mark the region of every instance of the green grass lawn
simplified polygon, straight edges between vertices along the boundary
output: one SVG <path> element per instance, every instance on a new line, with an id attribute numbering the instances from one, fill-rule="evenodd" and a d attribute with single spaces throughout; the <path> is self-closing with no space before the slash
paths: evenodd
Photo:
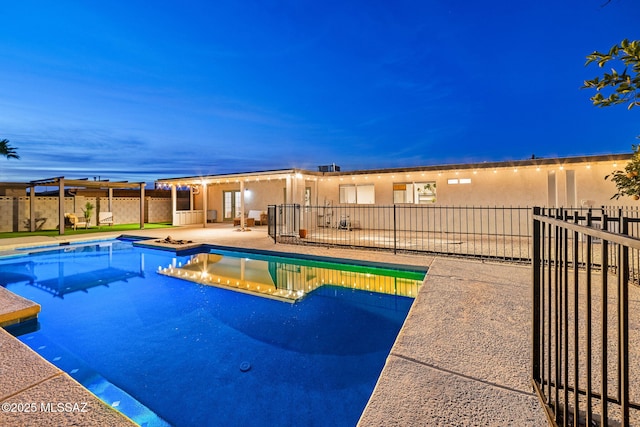
<path id="1" fill-rule="evenodd" d="M 115 232 L 134 231 L 140 229 L 140 223 L 135 223 L 133 224 L 118 224 L 111 226 L 102 226 L 100 227 L 94 226 L 87 229 L 81 228 L 74 230 L 71 228 L 66 228 L 64 235 L 70 235 L 68 236 L 106 232 Z M 43 230 L 31 232 L 27 231 L 13 232 L 4 232 L 0 233 L 0 239 L 5 238 L 25 237 L 34 236 L 58 236 L 59 234 L 58 230 Z M 144 227 L 147 229 L 172 228 L 171 223 L 145 223 Z"/>

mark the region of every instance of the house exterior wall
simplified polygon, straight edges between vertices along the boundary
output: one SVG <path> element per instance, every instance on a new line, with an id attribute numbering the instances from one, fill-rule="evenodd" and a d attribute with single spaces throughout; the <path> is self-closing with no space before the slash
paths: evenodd
<path id="1" fill-rule="evenodd" d="M 300 210 L 300 217 L 307 220 L 304 224 L 332 226 L 343 216 L 356 220 L 364 227 L 385 229 L 389 226 L 382 207 L 420 208 L 411 221 L 431 221 L 432 210 L 422 208 L 433 207 L 455 207 L 456 221 L 476 221 L 472 210 L 469 218 L 460 216 L 463 207 L 513 209 L 515 216 L 518 209 L 527 209 L 533 206 L 567 208 L 610 206 L 634 206 L 638 203 L 630 197 L 611 200 L 616 191 L 615 183 L 604 178 L 615 170 L 623 169 L 631 155 L 608 155 L 550 159 L 534 159 L 509 162 L 500 162 L 354 171 L 318 172 L 294 169 L 211 176 L 205 177 L 162 180 L 157 183 L 161 186 L 199 186 L 206 181 L 208 200 L 207 209 L 218 211 L 217 220 L 223 221 L 223 191 L 240 191 L 242 185 L 245 189 L 245 210 L 266 210 L 268 205 L 297 204 L 306 208 Z M 201 193 L 195 200 L 195 209 L 202 209 L 203 201 Z M 412 224 L 406 223 L 407 230 Z"/>
<path id="2" fill-rule="evenodd" d="M 275 179 L 273 180 L 253 180 L 245 181 L 245 211 L 254 210 L 267 211 L 268 204 L 281 204 L 285 202 L 286 180 L 282 179 Z M 207 210 L 217 210 L 217 216 L 216 222 L 223 222 L 223 195 L 225 191 L 241 191 L 240 182 L 221 183 L 215 183 L 207 185 Z M 194 208 L 198 210 L 203 208 L 203 193 L 199 193 L 194 200 Z"/>
<path id="3" fill-rule="evenodd" d="M 244 180 L 245 200 L 245 213 L 251 210 L 267 211 L 268 205 L 290 203 L 305 204 L 314 205 L 318 203 L 318 190 L 316 178 L 300 175 L 291 175 L 284 178 L 269 179 L 257 178 L 248 178 Z M 206 190 L 207 198 L 207 210 L 217 210 L 216 222 L 224 222 L 223 212 L 224 206 L 223 202 L 224 192 L 241 190 L 240 180 L 220 180 L 217 182 L 209 183 Z M 194 195 L 194 210 L 202 210 L 204 206 L 204 191 Z"/>
<path id="4" fill-rule="evenodd" d="M 616 193 L 615 183 L 603 178 L 614 170 L 613 162 L 599 162 L 597 163 L 576 163 L 566 166 L 530 166 L 514 168 L 502 168 L 428 171 L 424 172 L 379 173 L 351 175 L 345 174 L 328 174 L 317 178 L 318 192 L 318 205 L 340 205 L 340 185 L 374 185 L 375 205 L 393 205 L 393 184 L 425 182 L 436 182 L 436 196 L 435 205 L 452 206 L 507 206 L 530 207 L 534 206 L 551 207 L 612 206 L 635 205 L 634 201 L 628 197 L 617 200 L 611 200 L 611 196 Z M 450 184 L 448 180 L 461 180 L 469 178 L 470 184 Z"/>

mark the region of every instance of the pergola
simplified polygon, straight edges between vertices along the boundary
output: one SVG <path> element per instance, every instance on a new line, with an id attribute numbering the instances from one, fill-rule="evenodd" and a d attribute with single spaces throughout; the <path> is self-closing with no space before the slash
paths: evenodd
<path id="1" fill-rule="evenodd" d="M 30 211 L 35 213 L 35 187 L 39 186 L 50 187 L 59 187 L 59 234 L 64 235 L 65 211 L 64 206 L 65 188 L 68 187 L 92 189 L 108 189 L 109 205 L 110 211 L 112 207 L 113 188 L 126 189 L 131 189 L 140 188 L 140 229 L 144 229 L 144 204 L 145 182 L 131 183 L 124 181 L 119 182 L 101 181 L 92 181 L 88 179 L 66 179 L 63 177 L 56 177 L 47 179 L 31 181 L 29 184 L 30 192 Z M 36 221 L 30 221 L 30 231 L 35 231 L 36 225 Z"/>

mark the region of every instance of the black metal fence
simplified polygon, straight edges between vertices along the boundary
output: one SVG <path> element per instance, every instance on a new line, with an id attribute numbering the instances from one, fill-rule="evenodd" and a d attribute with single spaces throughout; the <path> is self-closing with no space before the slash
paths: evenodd
<path id="1" fill-rule="evenodd" d="M 640 287 L 636 286 L 640 245 L 639 232 L 640 222 L 637 209 L 621 209 L 571 210 L 534 208 L 532 251 L 533 290 L 532 381 L 552 423 L 562 425 L 640 425 L 640 303 Z"/>
<path id="2" fill-rule="evenodd" d="M 527 263 L 531 261 L 532 227 L 532 209 L 527 207 L 428 206 L 412 205 L 378 206 L 374 205 L 302 206 L 297 204 L 269 205 L 269 235 L 277 242 L 368 248 L 406 252 L 419 252 L 502 260 Z M 557 218 L 569 218 L 577 211 L 579 218 L 578 223 L 584 225 L 589 217 L 592 228 L 602 228 L 606 216 L 608 231 L 620 231 L 620 218 L 627 218 L 627 235 L 640 237 L 640 208 L 598 207 L 598 208 L 546 209 L 547 214 Z M 640 278 L 640 266 L 638 255 L 629 258 L 630 279 L 638 282 Z M 611 254 L 613 249 L 609 248 L 610 267 L 616 268 L 617 264 Z M 580 247 L 580 261 L 584 262 L 586 248 Z M 600 251 L 596 250 L 593 262 L 599 262 Z"/>
<path id="3" fill-rule="evenodd" d="M 370 248 L 407 252 L 422 252 L 483 258 L 495 258 L 513 261 L 528 262 L 530 258 L 531 230 L 531 209 L 524 207 L 469 207 L 400 205 L 388 206 L 365 205 L 315 206 L 273 205 L 269 207 L 269 234 L 277 242 Z"/>

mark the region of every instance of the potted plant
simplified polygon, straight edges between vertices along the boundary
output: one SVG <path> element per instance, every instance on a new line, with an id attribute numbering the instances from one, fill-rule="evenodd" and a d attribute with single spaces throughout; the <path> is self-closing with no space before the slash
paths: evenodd
<path id="1" fill-rule="evenodd" d="M 299 229 L 299 234 L 300 238 L 306 238 L 307 234 L 307 231 L 308 230 L 300 228 L 302 229 Z"/>
<path id="2" fill-rule="evenodd" d="M 87 224 L 89 224 L 91 219 L 94 207 L 94 205 L 89 202 L 86 202 L 85 207 L 83 210 L 83 211 Z"/>

